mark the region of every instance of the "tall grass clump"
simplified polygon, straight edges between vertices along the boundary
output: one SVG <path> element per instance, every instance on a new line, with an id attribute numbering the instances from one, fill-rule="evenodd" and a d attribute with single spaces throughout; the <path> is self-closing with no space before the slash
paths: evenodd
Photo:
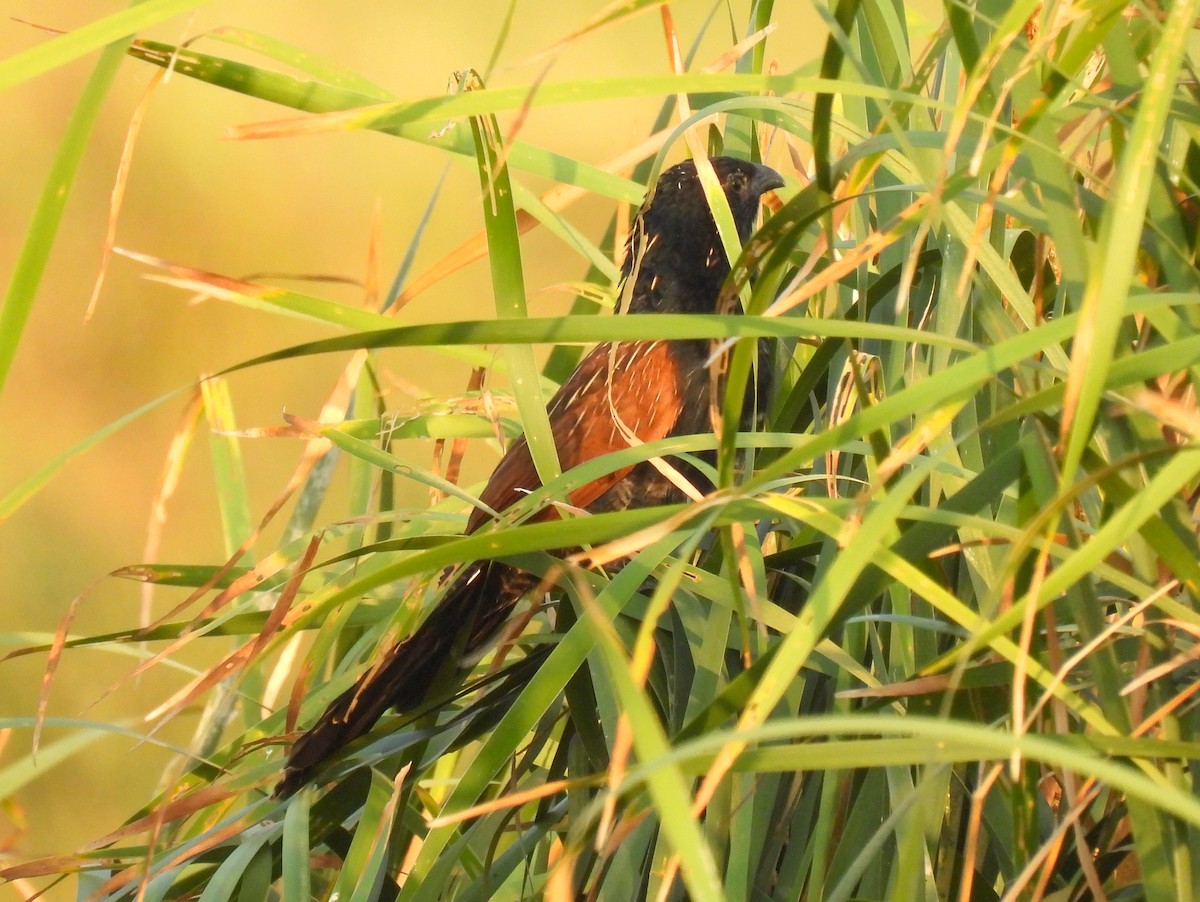
<path id="1" fill-rule="evenodd" d="M 165 792 L 131 813 L 126 827 L 76 855 L 9 868 L 10 880 L 74 874 L 80 897 L 405 899 L 1187 899 L 1200 897 L 1200 802 L 1196 790 L 1200 569 L 1196 516 L 1200 477 L 1198 208 L 1200 111 L 1193 56 L 1197 3 L 946 3 L 940 20 L 914 38 L 904 2 L 841 2 L 829 9 L 823 56 L 795 73 L 771 68 L 770 1 L 735 23 L 730 58 L 706 69 L 676 57 L 676 74 L 485 87 L 470 75 L 448 96 L 405 101 L 290 47 L 259 41 L 260 66 L 185 47 L 134 41 L 129 57 L 293 110 L 244 131 L 260 138 L 365 128 L 478 162 L 487 227 L 452 262 L 491 255 L 497 310 L 493 320 L 406 325 L 402 303 L 365 312 L 314 296 L 145 261 L 167 280 L 256 308 L 324 321 L 332 337 L 240 364 L 242 371 L 312 354 L 339 353 L 346 364 L 321 423 L 292 418 L 284 428 L 304 441 L 278 544 L 258 540 L 236 464 L 239 440 L 226 438 L 218 497 L 236 552 L 207 566 L 132 565 L 124 574 L 192 590 L 149 629 L 57 642 L 51 660 L 82 644 L 155 642 L 147 668 L 201 645 L 215 662 L 154 712 L 156 722 L 202 703 L 202 726 Z M 714 338 L 736 383 L 749 379 L 756 337 L 771 341 L 777 390 L 761 432 L 738 434 L 732 408 L 715 435 L 641 445 L 549 481 L 543 494 L 641 459 L 717 448 L 717 490 L 701 502 L 457 535 L 477 486 L 456 484 L 456 468 L 469 439 L 547 433 L 543 402 L 588 342 L 616 338 Z M 612 256 L 628 218 L 615 214 L 602 247 L 589 242 L 563 211 L 576 192 L 637 204 L 647 179 L 682 148 L 766 159 L 789 179 L 734 271 L 748 316 L 627 318 L 592 315 L 614 296 Z M 466 692 L 410 717 L 391 716 L 286 804 L 271 798 L 287 740 L 437 602 L 443 571 L 485 555 L 515 561 L 557 581 L 544 606 L 476 669 Z M 659 94 L 663 113 L 647 141 L 616 161 L 574 159 L 521 140 L 518 125 L 529 109 Z M 485 342 L 505 350 L 448 413 L 397 420 L 379 386 L 383 355 L 419 346 L 482 366 Z M 590 272 L 571 317 L 545 320 L 525 315 L 520 233 L 544 228 Z M 234 420 L 220 375 L 205 382 L 196 402 L 216 431 Z M 394 504 L 399 479 L 428 485 L 431 503 L 411 509 Z M 429 438 L 437 467 L 397 454 L 398 438 Z M 350 490 L 337 509 L 321 508 L 333 467 L 345 468 Z M 631 3 L 611 8 L 588 28 L 659 4 Z M 561 186 L 541 198 L 526 185 L 536 175 Z M 587 547 L 586 559 L 549 556 L 566 545 Z M 557 345 L 540 369 L 532 345 Z M 9 495 L 10 507 L 54 474 Z M 4 315 L 25 295 L 14 279 Z M 621 569 L 584 565 L 627 558 Z"/>

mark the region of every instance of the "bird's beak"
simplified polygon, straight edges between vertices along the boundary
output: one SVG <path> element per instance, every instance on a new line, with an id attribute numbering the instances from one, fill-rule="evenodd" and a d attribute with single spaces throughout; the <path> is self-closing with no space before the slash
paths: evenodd
<path id="1" fill-rule="evenodd" d="M 749 184 L 754 195 L 759 196 L 769 191 L 784 187 L 785 182 L 782 176 L 771 168 L 761 164 L 754 164 L 754 171 Z"/>

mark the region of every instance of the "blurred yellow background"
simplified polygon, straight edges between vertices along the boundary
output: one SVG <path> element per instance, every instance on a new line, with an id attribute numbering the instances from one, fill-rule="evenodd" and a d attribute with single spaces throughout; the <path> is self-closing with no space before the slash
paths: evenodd
<path id="1" fill-rule="evenodd" d="M 442 152 L 367 131 L 244 143 L 226 139 L 227 127 L 294 116 L 293 112 L 175 76 L 154 93 L 136 151 L 115 241 L 122 248 L 237 277 L 260 272 L 365 276 L 374 210 L 380 208 L 380 281 L 387 290 L 446 162 Z M 11 376 L 0 400 L 0 493 L 6 493 L 53 457 L 137 406 L 220 368 L 296 342 L 336 335 L 332 330 L 212 301 L 190 306 L 187 293 L 145 280 L 146 267 L 116 257 L 91 323 L 83 318 L 100 262 L 114 177 L 130 119 L 155 69 L 132 58 L 125 63 L 93 135 Z M 104 576 L 119 566 L 140 562 L 165 457 L 187 402 L 185 393 L 158 407 L 74 461 L 0 528 L 3 630 L 13 646 L 46 641 L 76 597 L 81 599 L 75 634 L 127 629 L 138 623 L 139 586 Z M 441 94 L 453 70 L 487 65 L 509 4 L 447 0 L 434 4 L 231 2 L 210 3 L 143 36 L 173 44 L 222 26 L 263 32 L 349 67 L 404 99 Z M 15 859 L 64 852 L 117 827 L 152 795 L 170 754 L 154 744 L 112 734 L 41 773 L 10 799 L 0 821 L 0 845 Z M 0 145 L 0 270 L 6 285 L 63 128 L 95 61 L 94 54 L 0 95 L 6 134 Z M 126 679 L 136 659 L 109 649 L 67 652 L 49 694 L 49 716 L 120 724 L 144 733 L 141 717 L 188 677 L 159 668 L 139 681 Z M 520 132 L 522 140 L 598 165 L 648 135 L 662 99 L 535 108 Z M 229 380 L 240 427 L 278 426 L 285 411 L 314 419 L 345 359 L 330 356 L 254 369 Z M 660 14 L 653 10 L 562 47 L 546 80 L 669 72 Z M 223 552 L 207 447 L 201 439 L 188 458 L 157 558 L 166 562 L 221 563 Z M 578 29 L 605 3 L 518 0 L 509 38 L 489 85 L 529 85 L 546 64 L 523 62 Z M 479 188 L 471 160 L 454 162 L 412 271 L 417 274 L 481 228 Z M 25 21 L 67 30 L 123 8 L 117 3 L 10 0 L 0 28 L 0 55 L 5 57 L 50 39 Z M 564 311 L 571 295 L 552 286 L 583 277 L 585 263 L 537 230 L 523 240 L 530 311 L 541 316 Z M 401 322 L 486 317 L 493 308 L 486 264 L 476 264 L 437 285 L 406 308 Z M 807 4 L 779 2 L 767 53 L 785 72 L 815 58 L 826 31 Z M 254 517 L 262 517 L 294 466 L 301 444 L 279 439 L 243 442 Z M 0 663 L 0 718 L 33 716 L 46 658 L 37 654 Z M 432 398 L 462 392 L 468 370 L 416 352 L 402 375 Z M 594 197 L 570 210 L 567 217 L 597 241 L 614 205 Z M 732 43 L 727 10 L 720 3 L 695 63 L 708 64 Z M 685 50 L 714 6 L 705 0 L 671 5 Z M 304 291 L 359 305 L 363 293 L 354 287 L 282 282 Z M 30 754 L 30 730 L 8 733 L 0 764 L 9 767 Z M 221 43 L 201 39 L 192 49 L 278 67 Z M 155 738 L 186 743 L 196 719 L 184 714 Z M 479 476 L 495 458 L 474 452 L 468 457 Z M 161 589 L 157 612 L 184 596 Z M 744 22 L 749 2 L 734 2 L 736 22 Z M 47 729 L 43 745 L 69 734 L 62 729 Z M 200 666 L 204 648 L 182 657 Z"/>

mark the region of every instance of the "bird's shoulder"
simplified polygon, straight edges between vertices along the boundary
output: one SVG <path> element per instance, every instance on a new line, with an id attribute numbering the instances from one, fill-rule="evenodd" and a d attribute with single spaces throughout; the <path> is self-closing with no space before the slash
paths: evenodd
<path id="1" fill-rule="evenodd" d="M 588 353 L 552 398 L 547 409 L 560 465 L 564 472 L 603 455 L 646 442 L 664 438 L 677 432 L 681 418 L 695 419 L 697 391 L 688 381 L 707 376 L 688 359 L 695 354 L 689 342 L 652 341 L 604 342 Z M 480 498 L 494 510 L 503 510 L 541 485 L 524 436 L 516 441 L 498 464 Z M 618 469 L 570 491 L 570 503 L 584 508 L 630 472 L 631 466 Z M 474 531 L 488 520 L 483 510 L 475 510 L 469 520 L 468 531 Z"/>

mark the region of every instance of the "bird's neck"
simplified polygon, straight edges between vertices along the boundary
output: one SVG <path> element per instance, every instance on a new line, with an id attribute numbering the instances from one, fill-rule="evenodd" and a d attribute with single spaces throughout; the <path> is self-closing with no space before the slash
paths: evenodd
<path id="1" fill-rule="evenodd" d="M 667 246 L 649 246 L 628 255 L 623 274 L 622 307 L 629 313 L 714 313 L 722 285 L 729 272 L 729 263 L 723 248 L 715 242 L 699 243 L 683 255 Z"/>

